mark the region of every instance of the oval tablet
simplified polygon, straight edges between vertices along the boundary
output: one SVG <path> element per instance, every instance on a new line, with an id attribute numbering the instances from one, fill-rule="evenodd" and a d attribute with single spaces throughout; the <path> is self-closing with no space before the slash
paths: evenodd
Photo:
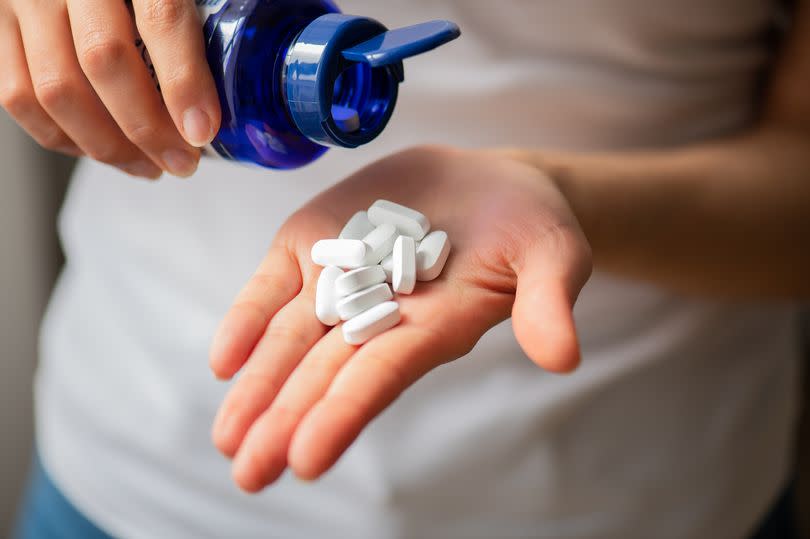
<path id="1" fill-rule="evenodd" d="M 393 268 L 393 254 L 389 255 L 380 262 L 380 265 L 383 269 L 385 273 L 386 277 L 386 281 L 390 283 L 392 282 Z"/>
<path id="2" fill-rule="evenodd" d="M 357 239 L 361 240 L 375 228 L 368 219 L 366 211 L 359 211 L 353 215 L 340 232 L 339 239 Z"/>
<path id="3" fill-rule="evenodd" d="M 365 236 L 362 241 L 367 245 L 367 251 L 364 265 L 375 265 L 392 252 L 394 243 L 398 235 L 397 230 L 393 225 L 385 223 L 378 226 L 371 232 Z"/>
<path id="4" fill-rule="evenodd" d="M 311 258 L 314 263 L 323 266 L 335 266 L 347 268 L 355 268 L 365 266 L 364 262 L 367 252 L 367 246 L 362 240 L 350 239 L 326 239 L 317 241 L 313 246 L 311 250 Z"/>
<path id="5" fill-rule="evenodd" d="M 337 279 L 343 275 L 343 271 L 339 268 L 335 266 L 325 266 L 319 276 L 316 288 L 315 307 L 316 317 L 324 324 L 330 326 L 334 326 L 340 321 L 340 317 L 336 309 L 336 305 L 338 297 L 335 290 L 335 284 Z"/>
<path id="6" fill-rule="evenodd" d="M 382 283 L 360 291 L 337 301 L 336 309 L 342 320 L 348 320 L 378 304 L 392 299 L 393 295 L 388 284 Z"/>
<path id="7" fill-rule="evenodd" d="M 349 271 L 339 276 L 335 282 L 335 290 L 338 297 L 347 296 L 360 290 L 385 282 L 386 277 L 385 272 L 381 266 L 376 265 L 374 266 L 366 266 Z"/>
<path id="8" fill-rule="evenodd" d="M 451 246 L 446 232 L 442 231 L 434 231 L 427 235 L 422 241 L 416 251 L 416 263 L 417 279 L 420 281 L 430 281 L 438 277 L 442 271 L 449 255 Z"/>
<path id="9" fill-rule="evenodd" d="M 344 323 L 342 329 L 345 342 L 352 345 L 359 345 L 395 326 L 401 321 L 401 316 L 398 304 L 392 301 L 387 301 L 373 307 Z"/>
<path id="10" fill-rule="evenodd" d="M 420 240 L 426 235 L 430 228 L 430 223 L 425 215 L 417 211 L 402 205 L 386 200 L 377 200 L 367 211 L 368 218 L 373 224 L 378 226 L 385 223 L 394 225 L 400 234 L 412 237 L 416 240 Z"/>
<path id="11" fill-rule="evenodd" d="M 408 236 L 399 236 L 395 242 L 392 255 L 392 284 L 394 292 L 404 294 L 412 294 L 416 280 L 416 251 L 415 240 Z"/>

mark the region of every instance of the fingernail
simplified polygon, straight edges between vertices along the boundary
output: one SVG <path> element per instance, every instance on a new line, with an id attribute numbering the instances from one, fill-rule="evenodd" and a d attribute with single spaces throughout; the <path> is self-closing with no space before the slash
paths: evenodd
<path id="1" fill-rule="evenodd" d="M 163 159 L 170 173 L 177 176 L 184 177 L 192 175 L 195 171 L 197 167 L 197 161 L 191 154 L 185 151 L 172 149 L 163 153 Z"/>
<path id="2" fill-rule="evenodd" d="M 201 147 L 209 143 L 213 138 L 211 123 L 207 114 L 197 107 L 193 107 L 186 110 L 183 115 L 183 128 L 187 141 L 194 146 Z"/>

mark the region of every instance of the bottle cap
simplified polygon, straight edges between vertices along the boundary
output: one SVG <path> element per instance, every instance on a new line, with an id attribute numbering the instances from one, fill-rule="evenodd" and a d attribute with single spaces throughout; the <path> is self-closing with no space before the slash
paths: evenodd
<path id="1" fill-rule="evenodd" d="M 284 66 L 284 91 L 289 112 L 298 129 L 311 140 L 320 144 L 353 148 L 371 141 L 381 133 L 390 118 L 396 102 L 399 83 L 404 81 L 403 59 L 431 50 L 460 36 L 459 27 L 450 21 L 436 20 L 389 31 L 384 25 L 370 18 L 331 13 L 317 18 L 298 35 L 289 47 Z"/>

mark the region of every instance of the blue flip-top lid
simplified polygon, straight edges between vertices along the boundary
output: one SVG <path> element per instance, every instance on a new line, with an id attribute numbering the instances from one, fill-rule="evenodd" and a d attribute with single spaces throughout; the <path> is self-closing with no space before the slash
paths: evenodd
<path id="1" fill-rule="evenodd" d="M 433 49 L 458 37 L 460 33 L 458 26 L 449 21 L 438 20 L 388 31 L 386 27 L 374 19 L 334 13 L 321 16 L 312 22 L 298 35 L 290 46 L 285 61 L 284 91 L 290 115 L 300 131 L 316 143 L 353 148 L 371 141 L 381 133 L 390 118 L 396 102 L 398 86 L 405 79 L 401 60 Z"/>

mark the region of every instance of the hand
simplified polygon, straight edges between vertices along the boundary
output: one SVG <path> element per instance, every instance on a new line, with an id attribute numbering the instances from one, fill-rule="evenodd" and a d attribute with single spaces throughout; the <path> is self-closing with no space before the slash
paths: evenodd
<path id="1" fill-rule="evenodd" d="M 188 176 L 196 170 L 200 146 L 210 142 L 219 127 L 220 111 L 214 82 L 205 58 L 201 27 L 193 0 L 134 0 L 133 5 L 138 29 L 150 53 L 163 94 L 162 99 L 135 45 L 135 25 L 124 0 L 0 0 L 0 54 L 3 58 L 3 68 L 0 72 L 0 105 L 43 147 L 73 155 L 84 155 L 116 166 L 132 175 L 155 178 L 164 170 L 179 176 Z"/>
<path id="2" fill-rule="evenodd" d="M 435 367 L 465 355 L 488 329 L 511 315 L 517 339 L 529 357 L 544 368 L 562 373 L 574 369 L 580 358 L 571 309 L 591 270 L 590 249 L 565 199 L 546 175 L 501 153 L 421 148 L 400 153 L 370 165 L 312 200 L 284 224 L 266 258 L 225 317 L 212 344 L 211 369 L 224 380 L 243 370 L 222 405 L 213 428 L 214 443 L 226 455 L 233 458 L 234 480 L 246 491 L 257 491 L 274 481 L 289 465 L 301 478 L 314 479 L 329 469 L 366 426 L 405 389 Z M 435 228 L 447 231 L 453 247 L 443 274 L 435 281 L 418 283 L 413 295 L 398 297 L 403 318 L 400 325 L 358 347 L 345 344 L 340 327 L 326 328 L 314 315 L 314 291 L 320 269 L 310 261 L 310 249 L 316 240 L 336 236 L 350 216 L 380 197 L 423 211 Z"/>

